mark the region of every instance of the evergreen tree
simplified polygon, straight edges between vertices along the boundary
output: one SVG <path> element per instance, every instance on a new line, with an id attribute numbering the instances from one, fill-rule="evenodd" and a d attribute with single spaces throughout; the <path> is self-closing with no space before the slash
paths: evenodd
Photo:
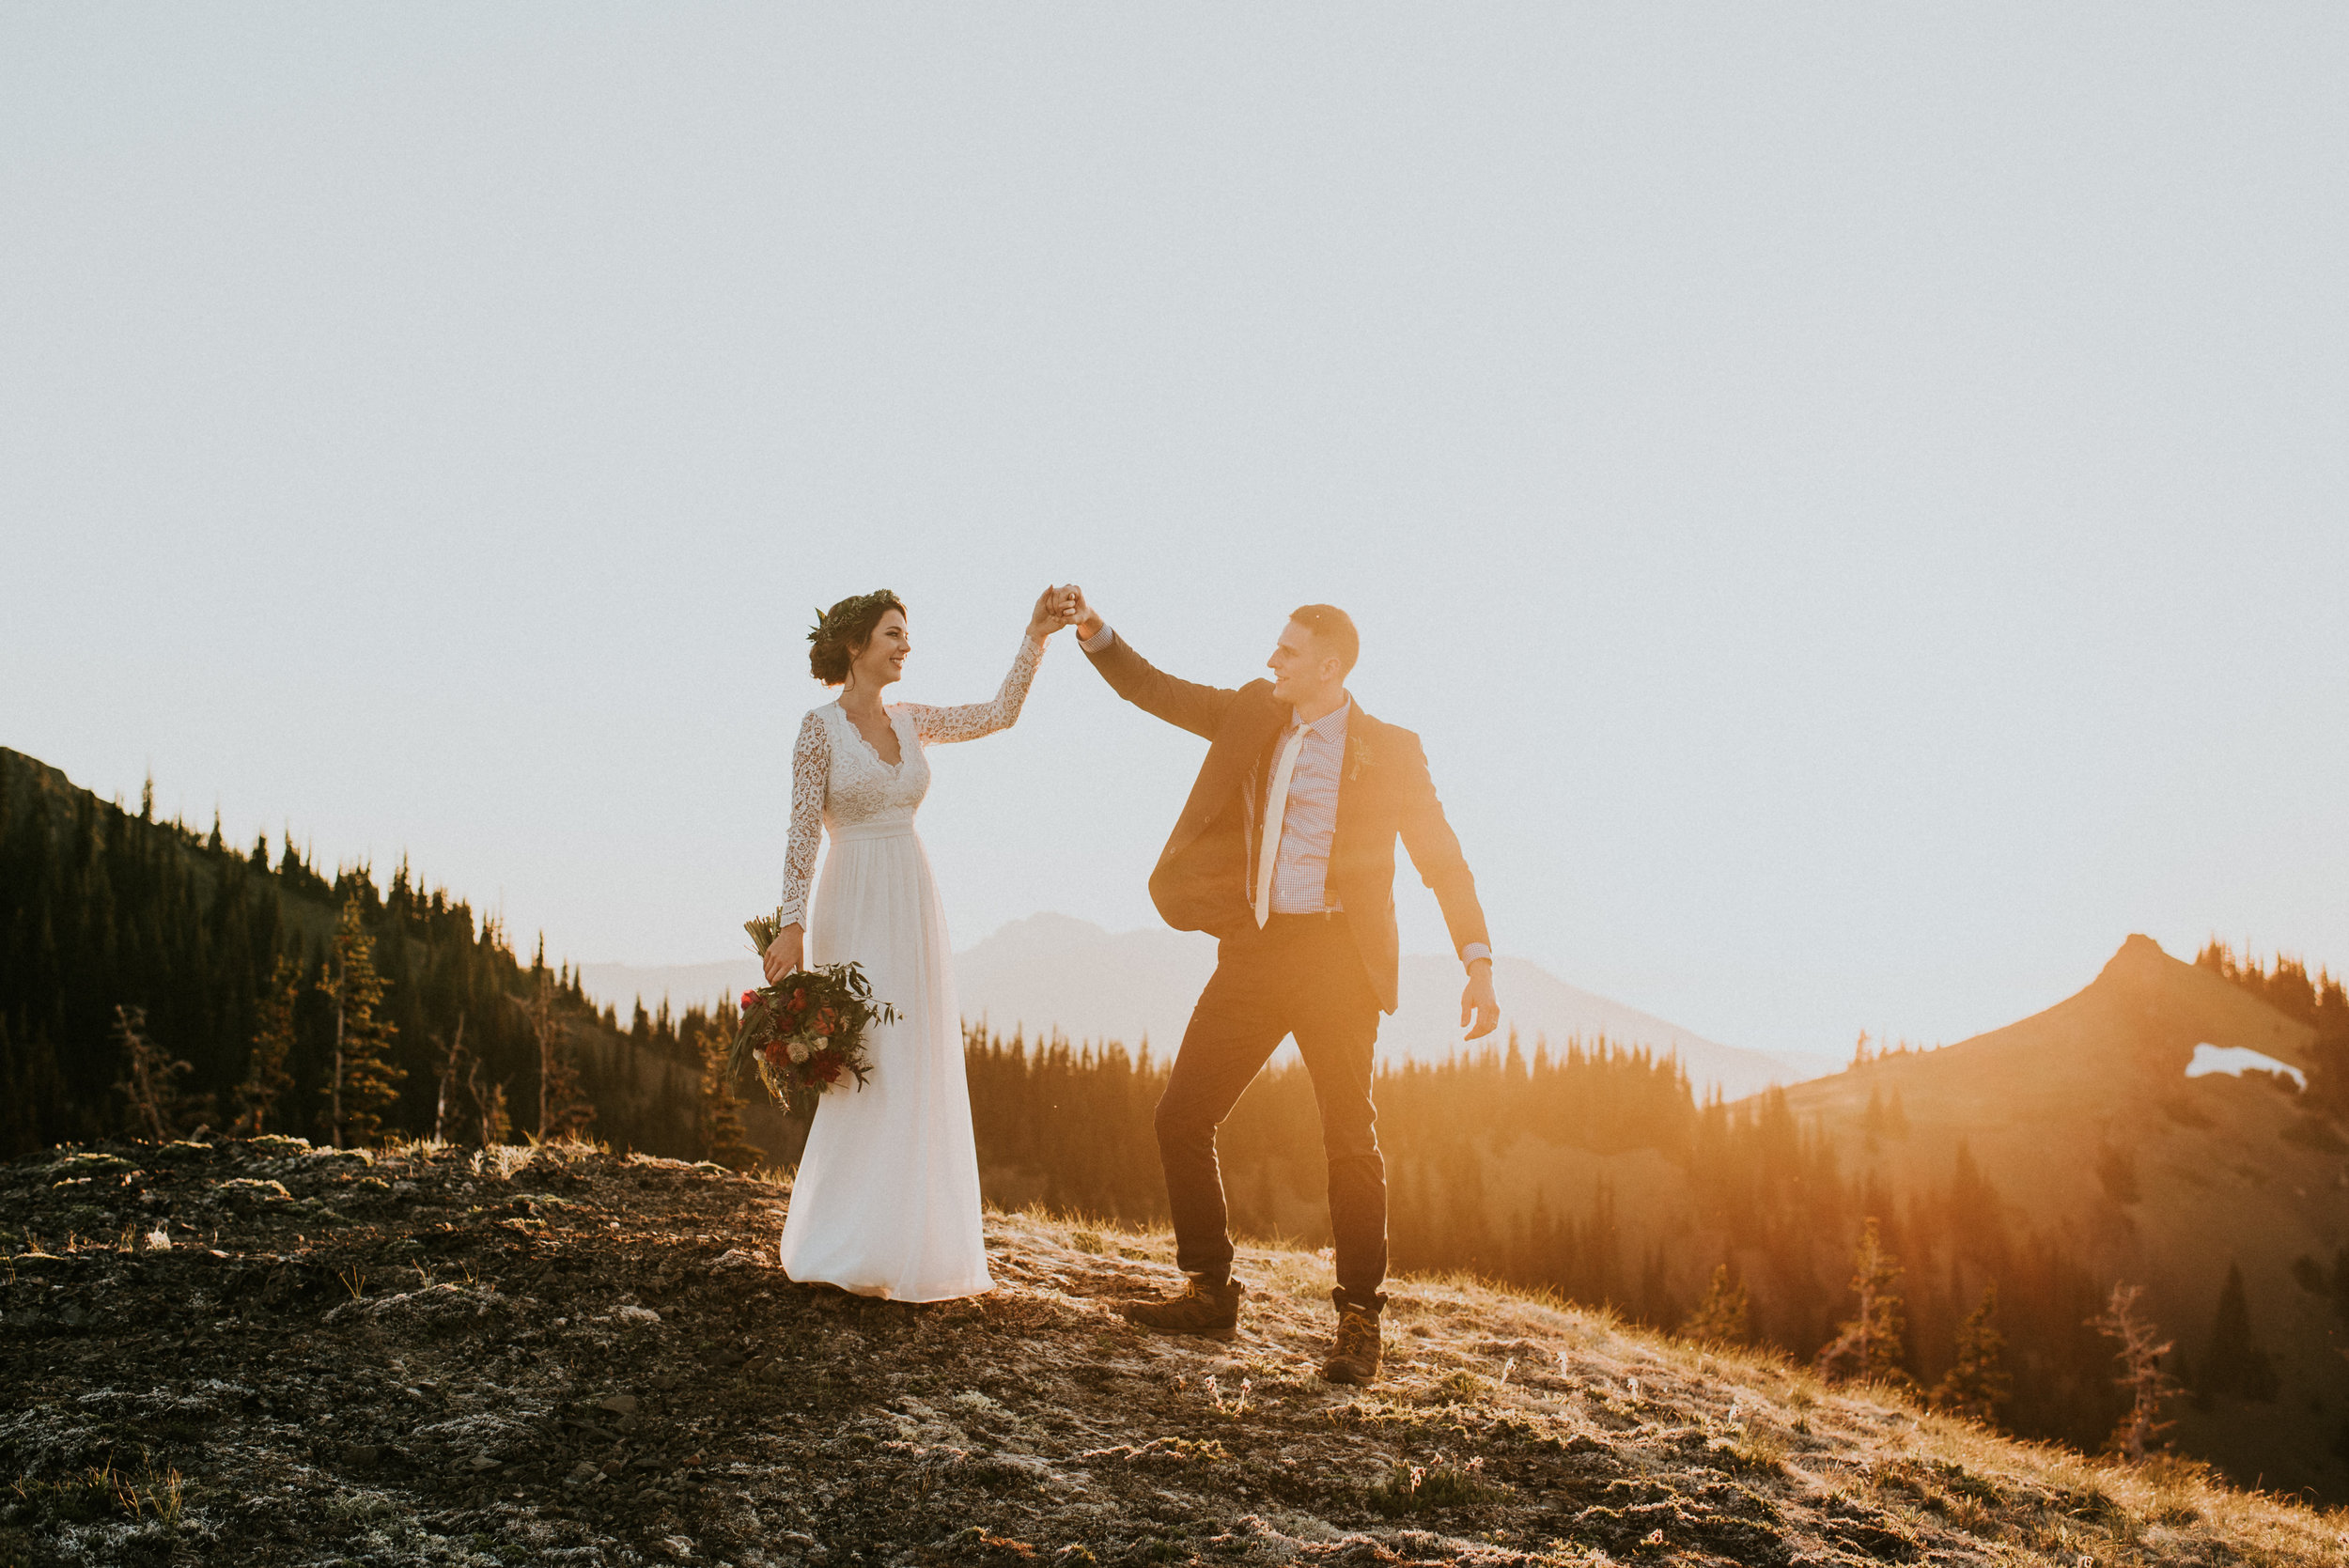
<path id="1" fill-rule="evenodd" d="M 116 1005 L 113 1038 L 124 1054 L 124 1078 L 114 1086 L 127 1100 L 127 1121 L 132 1132 L 162 1141 L 176 1138 L 181 1130 L 178 1078 L 194 1070 L 190 1063 L 170 1057 L 148 1032 L 145 1007 Z"/>
<path id="2" fill-rule="evenodd" d="M 539 1087 L 537 1138 L 542 1142 L 578 1134 L 596 1120 L 599 1111 L 582 1085 L 578 1065 L 571 1050 L 569 1020 L 558 1016 L 556 1005 L 559 994 L 553 974 L 545 964 L 543 936 L 533 969 L 534 990 L 527 999 L 518 999 L 537 1048 Z M 646 1021 L 640 1002 L 640 1023 Z"/>
<path id="3" fill-rule="evenodd" d="M 2215 1397 L 2224 1396 L 2261 1402 L 2274 1401 L 2279 1391 L 2279 1379 L 2267 1353 L 2255 1343 L 2250 1325 L 2246 1291 L 2239 1265 L 2231 1262 L 2218 1299 L 2209 1346 L 2201 1361 L 2196 1389 L 2196 1404 L 2206 1408 Z"/>
<path id="4" fill-rule="evenodd" d="M 296 1044 L 295 1019 L 300 989 L 297 965 L 282 954 L 275 958 L 268 984 L 258 1001 L 258 1023 L 252 1039 L 246 1076 L 234 1092 L 239 1111 L 230 1130 L 241 1137 L 262 1134 L 280 1102 L 295 1086 L 288 1064 Z"/>
<path id="5" fill-rule="evenodd" d="M 448 1141 L 457 1126 L 455 1094 L 460 1072 L 467 1059 L 463 1042 L 465 1017 L 460 1010 L 453 1039 L 443 1043 L 437 1032 L 432 1035 L 439 1065 L 433 1135 L 436 1141 Z"/>
<path id="6" fill-rule="evenodd" d="M 1905 1310 L 1897 1289 L 1903 1271 L 1897 1260 L 1883 1248 L 1877 1218 L 1867 1218 L 1853 1256 L 1855 1270 L 1852 1285 L 1858 1307 L 1854 1317 L 1841 1326 L 1837 1338 L 1820 1351 L 1816 1369 L 1827 1377 L 1903 1383 L 1910 1380 L 1903 1369 Z"/>
<path id="7" fill-rule="evenodd" d="M 2141 1287 L 2113 1283 L 2106 1311 L 2087 1322 L 2100 1333 L 2115 1342 L 2123 1370 L 2113 1382 L 2129 1396 L 2130 1405 L 2107 1441 L 2106 1450 L 2139 1462 L 2163 1443 L 2160 1435 L 2175 1423 L 2162 1417 L 2164 1406 L 2178 1388 L 2161 1363 L 2173 1347 L 2170 1341 L 2156 1341 L 2155 1325 L 2137 1314 Z"/>
<path id="8" fill-rule="evenodd" d="M 370 1143 L 381 1136 L 383 1114 L 397 1103 L 399 1084 L 407 1075 L 390 1057 L 397 1027 L 382 1012 L 386 988 L 375 964 L 373 940 L 365 930 L 363 903 L 355 891 L 347 895 L 315 988 L 329 1001 L 334 1012 L 332 1066 L 321 1124 L 336 1148 Z"/>
<path id="9" fill-rule="evenodd" d="M 1996 1323 L 1998 1287 L 1995 1280 L 1987 1284 L 1977 1307 L 1963 1320 L 1955 1332 L 1954 1360 L 1931 1396 L 1935 1407 L 1988 1426 L 1996 1426 L 1998 1410 L 2011 1398 L 2012 1380 L 2002 1365 L 2005 1338 Z"/>
<path id="10" fill-rule="evenodd" d="M 695 1032 L 694 1042 L 703 1063 L 700 1114 L 704 1149 L 702 1157 L 737 1171 L 754 1172 L 765 1161 L 762 1152 L 749 1141 L 740 1114 L 739 1100 L 735 1094 L 727 1070 L 731 1044 L 720 1031 L 705 1028 Z"/>
<path id="11" fill-rule="evenodd" d="M 1750 1334 L 1750 1303 L 1747 1290 L 1742 1281 L 1734 1280 L 1728 1263 L 1718 1264 L 1705 1293 L 1680 1330 L 1683 1337 L 1701 1343 L 1741 1344 L 1747 1342 Z"/>
<path id="12" fill-rule="evenodd" d="M 511 1139 L 511 1127 L 506 1083 L 502 1080 L 485 1082 L 484 1064 L 476 1056 L 468 1068 L 468 1089 L 477 1112 L 477 1141 L 482 1148 L 500 1147 Z"/>

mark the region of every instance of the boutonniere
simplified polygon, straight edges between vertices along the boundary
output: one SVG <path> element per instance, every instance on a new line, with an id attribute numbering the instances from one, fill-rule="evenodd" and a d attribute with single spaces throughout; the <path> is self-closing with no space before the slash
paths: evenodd
<path id="1" fill-rule="evenodd" d="M 1363 768 L 1370 761 L 1370 751 L 1366 737 L 1356 736 L 1350 740 L 1349 750 L 1351 761 L 1346 777 L 1349 782 L 1358 781 Z"/>

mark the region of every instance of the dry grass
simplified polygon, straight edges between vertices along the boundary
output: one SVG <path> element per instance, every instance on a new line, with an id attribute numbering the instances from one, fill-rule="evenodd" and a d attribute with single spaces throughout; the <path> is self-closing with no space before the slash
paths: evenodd
<path id="1" fill-rule="evenodd" d="M 1908 1391 L 1876 1385 L 1830 1384 L 1775 1352 L 1685 1342 L 1626 1325 L 1617 1315 L 1460 1273 L 1399 1278 L 1387 1316 L 1387 1368 L 1379 1385 L 1335 1408 L 1340 1421 L 1411 1431 L 1467 1413 L 1487 1432 L 1514 1430 L 1570 1449 L 1578 1440 L 1623 1453 L 1676 1442 L 1718 1469 L 1794 1505 L 1864 1510 L 1890 1534 L 1997 1561 L 2055 1568 L 2187 1560 L 2241 1561 L 2277 1565 L 2349 1564 L 2349 1514 L 2228 1486 L 2201 1464 L 2167 1455 L 2140 1465 L 2011 1438 L 1921 1406 Z M 1235 1270 L 1250 1285 L 1248 1347 L 1230 1364 L 1253 1368 L 1257 1385 L 1315 1386 L 1308 1365 L 1327 1338 L 1330 1270 L 1326 1254 L 1252 1245 Z M 1002 1217 L 1003 1240 L 1081 1269 L 1110 1257 L 1172 1259 L 1171 1236 L 1028 1210 Z M 1418 1512 L 1407 1466 L 1380 1483 L 1394 1517 Z"/>

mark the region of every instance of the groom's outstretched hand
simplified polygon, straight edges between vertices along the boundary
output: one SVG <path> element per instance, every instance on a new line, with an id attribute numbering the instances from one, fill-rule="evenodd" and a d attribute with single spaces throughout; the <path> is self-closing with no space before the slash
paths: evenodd
<path id="1" fill-rule="evenodd" d="M 1103 618 L 1090 606 L 1081 586 L 1069 583 L 1066 590 L 1074 595 L 1073 615 L 1079 640 L 1089 641 L 1099 633 L 1104 624 Z"/>
<path id="2" fill-rule="evenodd" d="M 1460 1023 L 1468 1032 L 1466 1039 L 1475 1040 L 1493 1032 L 1500 1020 L 1500 1010 L 1491 977 L 1490 959 L 1480 958 L 1469 965 L 1469 979 L 1462 996 Z"/>
<path id="3" fill-rule="evenodd" d="M 1043 640 L 1074 620 L 1075 593 L 1073 588 L 1049 584 L 1035 602 L 1027 632 L 1032 639 Z"/>

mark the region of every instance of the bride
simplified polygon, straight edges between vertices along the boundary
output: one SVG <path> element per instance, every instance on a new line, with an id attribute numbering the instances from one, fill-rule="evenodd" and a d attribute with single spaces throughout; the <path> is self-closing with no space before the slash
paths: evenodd
<path id="1" fill-rule="evenodd" d="M 793 1281 L 824 1281 L 859 1294 L 910 1301 L 941 1300 L 991 1290 L 982 1234 L 980 1194 L 950 948 L 941 903 L 912 818 L 930 783 L 924 746 L 976 738 L 1013 724 L 1050 634 L 1075 619 L 1075 592 L 1049 587 L 1036 602 L 1011 669 L 993 701 L 953 707 L 882 703 L 882 688 L 899 679 L 910 644 L 904 604 L 887 589 L 842 600 L 810 632 L 815 677 L 846 688 L 839 699 L 806 714 L 794 749 L 793 794 L 779 933 L 763 958 L 770 983 L 809 964 L 861 963 L 876 1000 L 894 1006 L 894 1023 L 876 1023 L 868 1038 L 872 1075 L 863 1088 L 843 1081 L 820 1098 L 793 1186 L 779 1256 Z M 832 840 L 809 917 L 808 895 L 821 831 Z"/>

